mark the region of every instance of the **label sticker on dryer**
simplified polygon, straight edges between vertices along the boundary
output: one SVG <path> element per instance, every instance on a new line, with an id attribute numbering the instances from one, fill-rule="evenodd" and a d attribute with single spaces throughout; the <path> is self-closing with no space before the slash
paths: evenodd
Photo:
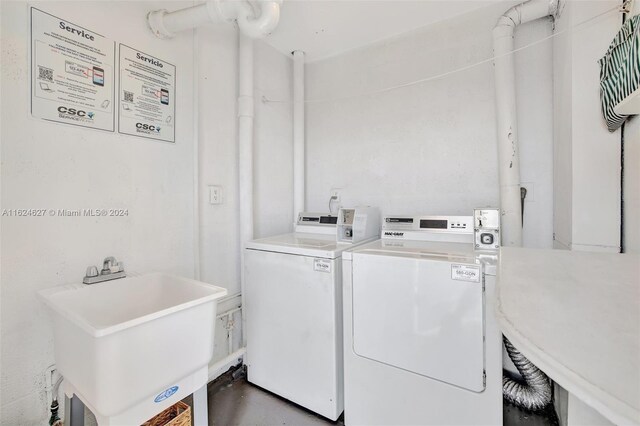
<path id="1" fill-rule="evenodd" d="M 456 280 L 472 282 L 480 282 L 480 267 L 478 266 L 451 264 L 451 279 Z"/>
<path id="2" fill-rule="evenodd" d="M 331 271 L 331 262 L 325 259 L 321 259 L 317 258 L 315 259 L 314 260 L 314 271 L 325 272 L 330 273 Z"/>

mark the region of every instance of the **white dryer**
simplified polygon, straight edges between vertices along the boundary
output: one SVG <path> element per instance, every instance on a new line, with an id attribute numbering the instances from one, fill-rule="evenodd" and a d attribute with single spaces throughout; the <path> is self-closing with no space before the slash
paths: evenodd
<path id="1" fill-rule="evenodd" d="M 243 311 L 245 316 L 247 351 L 245 362 L 248 368 L 248 381 L 253 383 L 332 420 L 336 420 L 343 411 L 342 252 L 358 244 L 337 242 L 337 225 L 340 217 L 342 229 L 349 227 L 348 237 L 364 236 L 362 243 L 379 238 L 380 218 L 376 208 L 357 208 L 341 211 L 339 216 L 305 213 L 299 215 L 294 233 L 255 240 L 249 243 L 245 251 L 245 305 Z"/>
<path id="2" fill-rule="evenodd" d="M 345 406 L 345 425 L 502 425 L 502 357 L 501 334 L 494 319 L 492 306 L 497 252 L 474 252 L 473 216 L 394 216 L 383 219 L 382 239 L 350 250 L 343 255 Z"/>

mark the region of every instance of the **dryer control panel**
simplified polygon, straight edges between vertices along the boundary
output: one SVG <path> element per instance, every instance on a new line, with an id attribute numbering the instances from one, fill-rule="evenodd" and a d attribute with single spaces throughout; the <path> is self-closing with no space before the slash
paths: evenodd
<path id="1" fill-rule="evenodd" d="M 385 216 L 383 220 L 382 229 L 382 238 L 434 241 L 471 242 L 471 238 L 473 231 L 473 216 Z"/>

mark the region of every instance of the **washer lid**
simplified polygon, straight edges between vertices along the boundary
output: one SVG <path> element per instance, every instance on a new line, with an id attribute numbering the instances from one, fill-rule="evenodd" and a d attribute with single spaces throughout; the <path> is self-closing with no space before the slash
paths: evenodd
<path id="1" fill-rule="evenodd" d="M 290 233 L 254 240 L 246 244 L 247 249 L 267 251 L 298 255 L 333 259 L 339 257 L 343 251 L 354 247 L 354 244 L 342 243 L 337 243 L 335 235 L 331 235 L 307 233 Z"/>

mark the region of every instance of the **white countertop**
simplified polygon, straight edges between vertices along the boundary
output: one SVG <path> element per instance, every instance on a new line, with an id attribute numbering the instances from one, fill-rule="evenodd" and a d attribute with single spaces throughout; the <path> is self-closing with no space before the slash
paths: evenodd
<path id="1" fill-rule="evenodd" d="M 546 250 L 515 248 L 502 248 L 499 262 L 496 310 L 497 319 L 503 332 L 520 351 L 561 386 L 617 425 L 640 424 L 640 256 L 628 254 L 609 254 L 559 250 Z"/>

